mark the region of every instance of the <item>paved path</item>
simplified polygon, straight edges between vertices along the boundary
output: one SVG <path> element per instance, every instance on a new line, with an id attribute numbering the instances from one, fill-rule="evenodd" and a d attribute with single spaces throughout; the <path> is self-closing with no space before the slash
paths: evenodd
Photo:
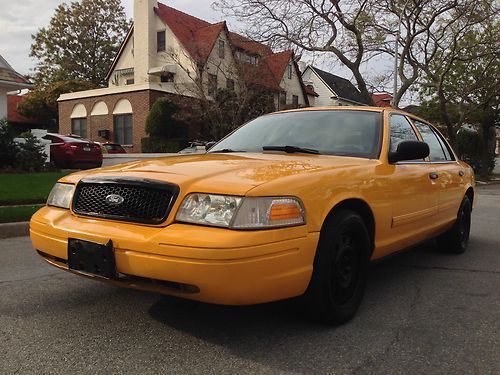
<path id="1" fill-rule="evenodd" d="M 373 266 L 367 294 L 357 317 L 347 325 L 336 328 L 326 328 L 308 323 L 295 311 L 292 303 L 284 302 L 252 307 L 231 308 L 196 303 L 108 286 L 71 275 L 48 266 L 32 251 L 28 238 L 0 240 L 0 374 L 64 373 L 81 374 L 139 373 L 143 374 L 176 373 L 241 374 L 247 373 L 272 374 L 279 373 L 382 374 L 500 374 L 500 184 L 482 188 L 474 214 L 470 250 L 462 256 L 450 256 L 435 252 L 431 243 Z"/>

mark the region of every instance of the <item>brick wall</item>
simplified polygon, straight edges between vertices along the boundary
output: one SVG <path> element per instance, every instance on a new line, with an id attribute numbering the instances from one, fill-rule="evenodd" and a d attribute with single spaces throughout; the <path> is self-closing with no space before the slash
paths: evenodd
<path id="1" fill-rule="evenodd" d="M 131 92 L 124 93 L 70 100 L 59 102 L 59 133 L 63 134 L 67 134 L 71 133 L 71 119 L 70 117 L 74 107 L 78 104 L 83 104 L 87 112 L 87 134 L 89 139 L 100 142 L 104 142 L 107 140 L 98 136 L 98 130 L 110 130 L 110 141 L 114 141 L 113 126 L 113 111 L 117 102 L 121 99 L 126 99 L 130 101 L 133 113 L 132 117 L 133 121 L 133 146 L 126 151 L 136 153 L 141 152 L 141 139 L 146 137 L 145 128 L 145 124 L 148 113 L 152 105 L 159 97 L 168 96 L 177 102 L 181 101 L 187 102 L 193 99 L 184 98 L 174 95 L 162 92 L 151 90 L 145 90 L 141 91 Z M 95 117 L 90 115 L 95 104 L 102 101 L 108 106 L 108 115 Z M 189 138 L 196 138 L 198 125 L 194 124 L 188 128 Z M 182 106 L 187 109 L 188 105 Z"/>

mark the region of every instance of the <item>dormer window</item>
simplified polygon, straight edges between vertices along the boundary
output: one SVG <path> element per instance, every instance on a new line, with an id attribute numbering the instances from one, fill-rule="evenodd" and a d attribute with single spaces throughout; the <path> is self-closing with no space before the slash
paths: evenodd
<path id="1" fill-rule="evenodd" d="M 225 42 L 223 40 L 219 40 L 218 50 L 218 54 L 220 59 L 224 59 L 225 55 Z"/>
<path id="2" fill-rule="evenodd" d="M 166 50 L 166 39 L 165 30 L 161 31 L 158 31 L 157 34 L 157 52 L 162 52 Z"/>

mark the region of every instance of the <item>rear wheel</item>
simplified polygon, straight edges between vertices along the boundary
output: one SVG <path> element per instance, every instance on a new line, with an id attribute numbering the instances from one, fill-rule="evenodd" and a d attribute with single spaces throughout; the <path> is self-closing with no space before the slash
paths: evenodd
<path id="1" fill-rule="evenodd" d="M 439 247 L 442 251 L 454 254 L 460 254 L 465 252 L 467 248 L 469 240 L 471 221 L 471 213 L 472 207 L 469 199 L 466 195 L 462 202 L 455 222 L 452 228 L 437 238 L 437 242 Z"/>
<path id="2" fill-rule="evenodd" d="M 347 210 L 339 210 L 330 218 L 326 222 L 322 229 L 314 263 L 314 268 L 312 277 L 304 298 L 307 310 L 314 319 L 323 323 L 333 325 L 338 325 L 346 322 L 354 316 L 361 302 L 365 290 L 370 249 L 370 239 L 362 218 L 355 212 Z"/>

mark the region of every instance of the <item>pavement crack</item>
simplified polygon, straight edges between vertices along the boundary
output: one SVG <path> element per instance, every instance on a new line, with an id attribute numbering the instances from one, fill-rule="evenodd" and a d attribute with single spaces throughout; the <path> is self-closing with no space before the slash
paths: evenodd
<path id="1" fill-rule="evenodd" d="M 0 285 L 9 283 L 18 282 L 29 281 L 39 279 L 52 278 L 60 276 L 56 273 L 52 274 L 49 274 L 36 276 L 25 278 L 19 278 L 15 279 L 5 280 L 0 281 Z"/>
<path id="2" fill-rule="evenodd" d="M 409 268 L 427 270 L 438 270 L 453 271 L 460 272 L 477 273 L 496 274 L 500 274 L 500 271 L 488 270 L 471 269 L 463 268 L 459 268 L 440 266 L 430 266 L 414 265 L 402 264 L 398 264 L 396 265 L 384 265 L 387 267 L 398 268 L 396 267 L 405 268 Z"/>

